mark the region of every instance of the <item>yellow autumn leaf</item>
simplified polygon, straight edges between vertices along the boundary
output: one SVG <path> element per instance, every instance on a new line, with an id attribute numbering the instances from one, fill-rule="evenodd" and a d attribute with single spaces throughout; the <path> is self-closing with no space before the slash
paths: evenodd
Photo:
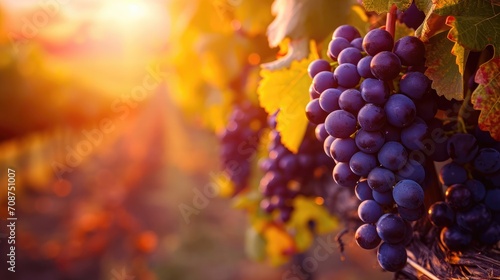
<path id="1" fill-rule="evenodd" d="M 298 253 L 299 252 L 303 252 L 310 248 L 313 242 L 313 238 L 314 238 L 313 234 L 309 229 L 305 228 L 298 228 L 293 236 L 295 241 Z"/>
<path id="2" fill-rule="evenodd" d="M 314 231 L 318 234 L 323 234 L 331 232 L 338 226 L 338 222 L 335 217 L 331 216 L 328 212 L 326 208 L 321 205 L 318 205 L 313 198 L 309 198 L 300 196 L 294 199 L 294 211 L 289 222 L 287 224 L 287 229 L 293 229 L 296 234 L 294 236 L 298 251 L 304 251 L 309 248 L 313 241 L 313 236 L 309 227 L 309 222 L 314 220 L 315 224 Z"/>
<path id="3" fill-rule="evenodd" d="M 295 246 L 293 238 L 282 228 L 275 225 L 271 225 L 266 227 L 263 233 L 266 241 L 266 252 L 272 265 L 281 265 L 285 263 L 289 260 L 289 253 L 294 251 Z"/>
<path id="4" fill-rule="evenodd" d="M 262 79 L 257 90 L 261 106 L 270 114 L 280 110 L 277 117 L 277 129 L 281 136 L 282 142 L 290 151 L 296 153 L 302 141 L 308 122 L 304 111 L 309 99 L 308 89 L 312 81 L 307 72 L 307 68 L 310 62 L 318 58 L 317 51 L 312 51 L 309 58 L 298 61 L 294 61 L 289 68 L 272 71 L 264 69 L 260 71 Z"/>
<path id="5" fill-rule="evenodd" d="M 271 5 L 273 1 L 271 0 L 251 1 L 253 0 L 233 0 L 228 2 L 235 7 L 234 15 L 236 20 L 240 22 L 242 28 L 248 33 L 253 36 L 261 34 L 265 34 L 267 27 L 271 22 L 273 18 L 271 14 Z"/>

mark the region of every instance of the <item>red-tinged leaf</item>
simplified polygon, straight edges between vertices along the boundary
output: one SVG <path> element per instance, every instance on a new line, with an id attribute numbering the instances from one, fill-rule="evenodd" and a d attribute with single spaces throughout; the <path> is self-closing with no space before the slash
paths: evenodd
<path id="1" fill-rule="evenodd" d="M 453 98 L 457 100 L 462 100 L 464 88 L 463 85 L 463 79 L 459 67 L 456 62 L 458 59 L 462 61 L 467 58 L 466 50 L 459 45 L 447 39 L 446 31 L 431 37 L 426 44 L 426 66 L 428 67 L 425 73 L 432 81 L 432 88 L 434 88 L 439 96 L 443 96 L 449 100 Z M 455 55 L 452 54 L 452 49 L 455 53 Z"/>
<path id="2" fill-rule="evenodd" d="M 479 84 L 479 85 L 473 93 L 471 99 L 475 110 L 481 110 L 478 122 L 479 128 L 482 130 L 489 131 L 492 137 L 498 141 L 500 141 L 500 57 L 496 57 L 481 65 L 478 70 L 475 77 L 475 82 Z"/>
<path id="3" fill-rule="evenodd" d="M 450 27 L 446 25 L 446 16 L 441 16 L 434 13 L 435 6 L 431 0 L 416 0 L 415 3 L 418 9 L 424 12 L 426 16 L 423 22 L 420 26 L 415 32 L 415 36 L 420 38 L 423 42 L 427 42 L 430 38 L 439 33 L 446 30 L 450 30 Z"/>

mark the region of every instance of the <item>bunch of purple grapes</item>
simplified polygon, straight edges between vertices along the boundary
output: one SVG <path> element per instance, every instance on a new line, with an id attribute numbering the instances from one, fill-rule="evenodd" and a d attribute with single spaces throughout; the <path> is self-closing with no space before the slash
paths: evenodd
<path id="1" fill-rule="evenodd" d="M 356 196 L 362 201 L 358 209 L 358 215 L 365 224 L 358 228 L 355 235 L 358 245 L 365 249 L 378 248 L 378 262 L 387 271 L 396 271 L 405 267 L 407 256 L 405 246 L 411 241 L 413 230 L 410 222 L 420 219 L 425 213 L 423 184 L 425 177 L 424 164 L 428 157 L 440 161 L 445 160 L 439 148 L 445 141 L 429 132 L 441 127 L 441 122 L 434 118 L 437 111 L 435 91 L 430 88 L 431 82 L 424 74 L 425 46 L 417 37 L 405 36 L 395 42 L 391 34 L 382 29 L 373 29 L 363 39 L 353 26 L 343 25 L 335 30 L 328 48 L 328 55 L 337 65 L 333 70 L 328 60 L 318 59 L 309 64 L 308 72 L 313 80 L 310 90 L 311 100 L 306 108 L 306 114 L 310 121 L 317 124 L 317 136 L 324 144 L 324 152 L 334 160 L 333 178 L 339 185 L 355 189 Z"/>
<path id="2" fill-rule="evenodd" d="M 256 153 L 262 132 L 266 125 L 267 113 L 261 108 L 248 101 L 236 105 L 230 115 L 228 123 L 224 130 L 219 135 L 219 140 L 221 144 L 220 157 L 223 169 L 233 184 L 236 193 L 246 188 L 251 174 L 252 158 Z"/>
<path id="3" fill-rule="evenodd" d="M 295 154 L 290 151 L 282 144 L 280 135 L 276 129 L 276 114 L 269 116 L 269 124 L 272 129 L 269 134 L 269 141 L 268 148 L 269 156 L 260 162 L 260 167 L 265 173 L 260 182 L 260 190 L 264 197 L 261 203 L 261 207 L 267 214 L 277 213 L 278 220 L 282 222 L 287 222 L 290 218 L 294 209 L 293 204 L 293 199 L 298 195 L 314 197 L 325 197 L 324 183 L 328 178 L 328 170 L 331 170 L 333 164 L 329 158 L 325 155 L 314 134 L 314 125 L 310 124 L 307 128 L 304 138 L 299 148 L 298 153 Z"/>
<path id="4" fill-rule="evenodd" d="M 440 229 L 440 241 L 451 251 L 462 251 L 474 244 L 486 246 L 491 246 L 500 242 L 500 144 L 493 139 L 486 133 L 476 130 L 477 139 L 473 134 L 463 133 L 457 133 L 448 138 L 446 151 L 453 160 L 440 168 L 439 176 L 441 183 L 446 187 L 445 200 L 434 203 L 429 209 L 429 218 L 432 224 Z"/>

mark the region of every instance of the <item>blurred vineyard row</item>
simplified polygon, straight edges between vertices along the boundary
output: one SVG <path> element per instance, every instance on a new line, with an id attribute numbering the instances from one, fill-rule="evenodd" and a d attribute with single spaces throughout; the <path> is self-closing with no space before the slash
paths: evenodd
<path id="1" fill-rule="evenodd" d="M 230 201 L 215 199 L 188 224 L 179 213 L 179 203 L 191 203 L 196 189 L 207 184 L 218 165 L 215 133 L 225 125 L 226 116 L 234 103 L 242 99 L 256 100 L 255 90 L 259 79 L 259 64 L 274 59 L 279 50 L 268 48 L 265 30 L 271 19 L 271 0 L 257 2 L 216 0 L 176 1 L 78 1 L 9 1 L 0 3 L 0 182 L 7 182 L 6 168 L 14 168 L 17 175 L 16 203 L 17 227 L 17 271 L 14 275 L 5 270 L 7 246 L 5 241 L 7 192 L 0 189 L 0 261 L 0 279 L 83 279 L 266 279 L 281 279 L 287 267 L 274 268 L 248 260 L 245 255 L 245 213 L 230 209 Z M 348 272 L 352 264 L 339 262 L 340 256 L 336 253 L 323 263 L 320 272 L 334 273 L 343 279 L 360 277 L 361 273 L 373 273 L 377 263 L 365 264 L 362 270 Z M 363 263 L 363 258 L 352 257 L 353 263 Z"/>
<path id="2" fill-rule="evenodd" d="M 226 233 L 218 231 L 220 227 L 244 228 L 243 213 L 221 216 L 228 203 L 224 201 L 213 202 L 207 218 L 198 220 L 188 227 L 177 210 L 178 203 L 192 199 L 192 189 L 207 183 L 215 154 L 212 135 L 198 127 L 188 126 L 184 111 L 180 112 L 178 107 L 180 94 L 171 94 L 174 79 L 182 77 L 171 62 L 190 42 L 180 46 L 168 45 L 170 16 L 180 9 L 200 11 L 212 5 L 208 1 L 186 5 L 161 1 L 73 1 L 67 4 L 62 2 L 10 1 L 0 5 L 0 169 L 15 168 L 17 176 L 16 204 L 17 226 L 17 272 L 13 274 L 5 270 L 7 243 L 0 239 L 1 279 L 144 279 L 243 279 L 253 265 L 244 259 L 242 232 Z M 2 210 L 2 237 L 6 236 L 6 211 Z M 6 190 L 1 196 L 0 209 L 7 209 Z M 187 28 L 195 15 L 188 13 L 184 20 Z M 206 47 L 193 45 L 190 51 L 199 53 Z M 7 181 L 6 172 L 0 172 L 0 180 Z M 274 272 L 261 267 L 264 275 Z M 179 37 L 183 32 L 180 24 L 177 31 Z"/>

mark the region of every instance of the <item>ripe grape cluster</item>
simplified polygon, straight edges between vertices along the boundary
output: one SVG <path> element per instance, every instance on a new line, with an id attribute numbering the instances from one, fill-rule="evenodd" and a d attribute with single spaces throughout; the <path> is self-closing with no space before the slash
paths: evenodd
<path id="1" fill-rule="evenodd" d="M 396 271 L 405 267 L 407 256 L 405 247 L 411 240 L 413 231 L 410 222 L 420 219 L 425 213 L 423 184 L 425 177 L 424 163 L 427 157 L 436 157 L 440 160 L 444 160 L 435 147 L 442 144 L 431 136 L 429 128 L 441 126 L 441 122 L 434 118 L 437 111 L 434 92 L 430 87 L 431 81 L 423 74 L 425 47 L 417 37 L 405 36 L 395 42 L 391 34 L 383 29 L 370 30 L 363 39 L 354 27 L 345 24 L 335 30 L 328 47 L 328 56 L 335 62 L 319 59 L 310 63 L 308 71 L 313 81 L 310 88 L 311 100 L 305 110 L 309 120 L 317 125 L 317 136 L 324 144 L 324 152 L 335 161 L 332 177 L 339 185 L 355 189 L 356 196 L 362 201 L 358 209 L 358 215 L 364 224 L 356 230 L 355 238 L 359 246 L 365 249 L 378 248 L 378 260 L 381 267 L 389 271 Z"/>
<path id="2" fill-rule="evenodd" d="M 429 209 L 429 218 L 432 224 L 441 230 L 440 235 L 441 242 L 450 250 L 455 251 L 467 250 L 473 243 L 488 246 L 494 245 L 500 241 L 500 144 L 477 129 L 476 136 L 468 133 L 456 133 L 447 140 L 447 152 L 452 161 L 442 166 L 439 172 L 440 181 L 446 187 L 445 200 L 434 203 Z"/>
<path id="3" fill-rule="evenodd" d="M 235 105 L 229 117 L 228 123 L 224 130 L 218 135 L 221 144 L 220 157 L 223 169 L 233 184 L 236 193 L 246 188 L 251 174 L 252 158 L 255 154 L 258 148 L 259 141 L 263 130 L 266 126 L 266 122 L 267 114 L 263 109 L 253 104 L 249 101 L 245 101 L 240 104 Z"/>
<path id="4" fill-rule="evenodd" d="M 315 136 L 314 125 L 310 124 L 307 128 L 304 138 L 297 153 L 292 153 L 282 144 L 280 135 L 276 129 L 276 114 L 269 116 L 269 124 L 272 129 L 269 134 L 269 141 L 268 148 L 269 156 L 260 162 L 260 167 L 265 174 L 260 182 L 260 190 L 264 197 L 261 203 L 261 208 L 269 214 L 276 213 L 280 222 L 288 222 L 294 209 L 293 204 L 293 199 L 299 195 L 321 197 L 325 196 L 323 183 L 329 176 L 327 171 L 331 169 L 333 164 L 329 158 L 325 155 Z"/>

